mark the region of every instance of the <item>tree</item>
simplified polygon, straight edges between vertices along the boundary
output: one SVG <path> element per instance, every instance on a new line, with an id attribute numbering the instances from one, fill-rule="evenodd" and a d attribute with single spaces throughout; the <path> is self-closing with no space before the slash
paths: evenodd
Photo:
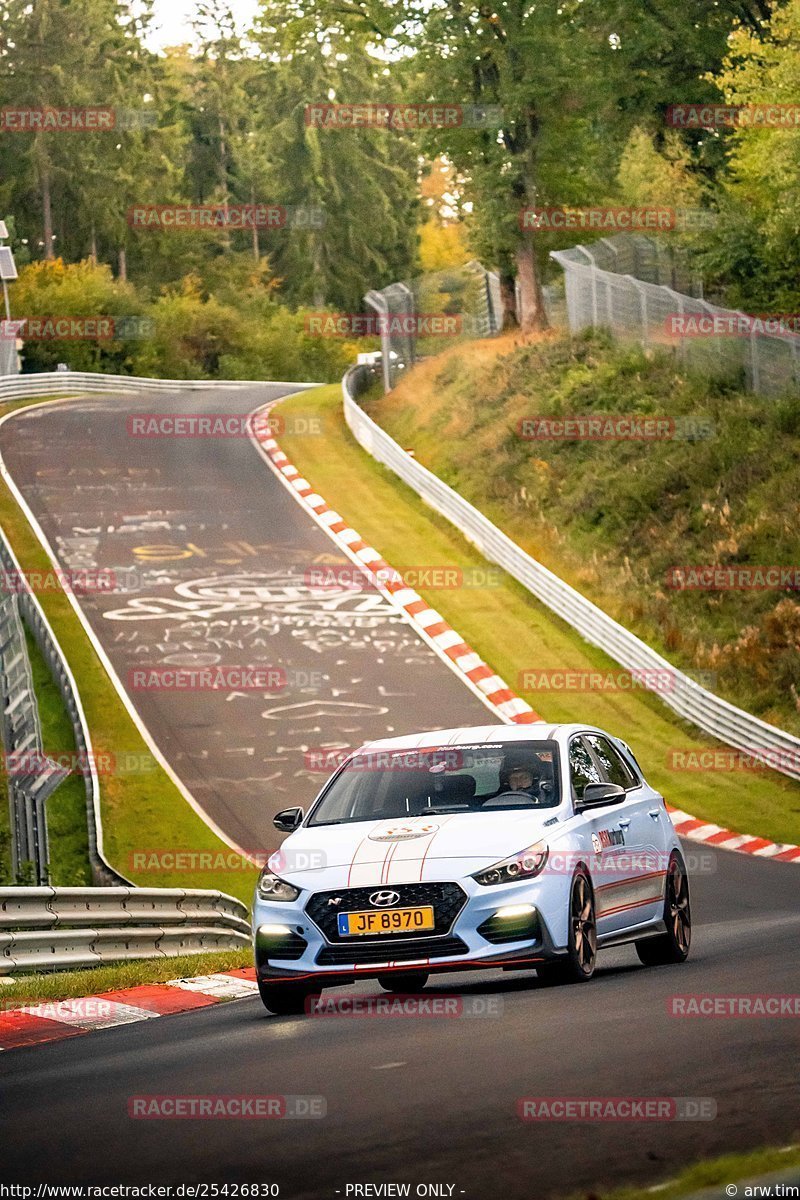
<path id="1" fill-rule="evenodd" d="M 721 198 L 722 219 L 704 254 L 704 268 L 727 293 L 727 302 L 761 311 L 796 311 L 800 298 L 800 219 L 796 201 L 800 190 L 800 126 L 795 123 L 772 127 L 756 123 L 737 125 L 726 138 L 728 174 L 724 177 Z M 749 24 L 741 23 L 731 36 L 725 61 L 712 80 L 728 105 L 789 105 L 797 112 L 800 93 L 800 0 L 790 0 L 774 9 L 769 21 L 755 32 Z"/>
<path id="2" fill-rule="evenodd" d="M 337 130 L 318 127 L 307 115 L 308 106 L 321 102 L 348 103 L 394 99 L 398 88 L 386 65 L 371 53 L 362 29 L 352 32 L 337 24 L 318 23 L 317 14 L 291 1 L 265 0 L 253 36 L 262 53 L 257 74 L 249 85 L 256 117 L 256 136 L 263 137 L 273 181 L 272 198 L 290 210 L 290 227 L 273 233 L 268 240 L 272 263 L 284 283 L 284 293 L 293 303 L 361 310 L 363 291 L 409 276 L 415 269 L 418 204 L 416 196 L 417 150 L 411 138 L 382 129 Z"/>
<path id="3" fill-rule="evenodd" d="M 0 52 L 0 102 L 11 109 L 88 109 L 99 107 L 116 112 L 140 108 L 144 74 L 148 59 L 139 39 L 150 5 L 137 6 L 135 16 L 126 0 L 73 0 L 67 5 L 54 0 L 0 0 L 3 40 Z M 115 187 L 120 144 L 126 136 L 118 128 L 64 131 L 39 128 L 1 135 L 11 157 L 11 169 L 2 186 L 5 205 L 14 209 L 34 249 L 39 248 L 44 259 L 53 259 L 57 250 L 71 257 L 97 253 L 99 230 Z"/>

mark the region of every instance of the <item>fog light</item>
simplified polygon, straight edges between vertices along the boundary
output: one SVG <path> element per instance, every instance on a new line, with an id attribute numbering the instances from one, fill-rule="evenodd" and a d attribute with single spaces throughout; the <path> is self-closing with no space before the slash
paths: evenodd
<path id="1" fill-rule="evenodd" d="M 539 942 L 541 938 L 541 929 L 538 911 L 533 904 L 519 904 L 500 907 L 478 927 L 477 932 L 490 943 L 500 943 L 520 940 Z"/>
<path id="2" fill-rule="evenodd" d="M 535 912 L 535 906 L 528 904 L 521 904 L 517 905 L 506 906 L 499 909 L 494 914 L 495 918 L 501 919 L 527 917 Z"/>
<path id="3" fill-rule="evenodd" d="M 284 937 L 291 934 L 292 930 L 290 926 L 283 924 L 276 924 L 263 924 L 259 926 L 257 931 L 258 935 L 268 938 L 280 937 Z"/>

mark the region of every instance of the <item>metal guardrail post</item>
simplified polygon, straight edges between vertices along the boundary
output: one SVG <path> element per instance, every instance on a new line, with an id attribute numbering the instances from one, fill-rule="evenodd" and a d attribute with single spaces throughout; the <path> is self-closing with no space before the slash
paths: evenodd
<path id="1" fill-rule="evenodd" d="M 383 321 L 380 325 L 381 355 L 381 361 L 384 392 L 388 393 L 391 389 L 390 360 L 390 340 L 385 321 L 389 310 L 387 300 L 381 291 L 371 290 L 364 297 L 365 303 L 374 310 Z"/>
<path id="2" fill-rule="evenodd" d="M 15 580 L 2 563 L 4 577 L 0 597 L 0 701 L 2 705 L 2 736 L 8 785 L 12 838 L 12 866 L 15 877 L 19 878 L 25 863 L 32 862 L 37 884 L 47 884 L 49 877 L 49 862 L 45 807 L 46 800 L 69 772 L 43 755 L 41 731 L 25 636 L 20 616 L 18 595 L 6 589 L 10 578 L 12 588 Z"/>
<path id="3" fill-rule="evenodd" d="M 45 802 L 68 772 L 44 756 L 41 731 L 22 624 L 28 627 L 41 652 L 58 687 L 70 719 L 85 785 L 89 856 L 93 877 L 98 883 L 125 884 L 129 882 L 108 863 L 102 852 L 102 829 L 99 800 L 99 782 L 93 760 L 91 740 L 74 679 L 56 639 L 9 543 L 0 530 L 0 570 L 12 589 L 0 595 L 0 672 L 11 667 L 15 673 L 13 678 L 3 675 L 2 691 L 4 700 L 11 690 L 19 697 L 11 711 L 12 724 L 6 724 L 4 703 L 3 742 L 7 755 L 16 755 L 17 765 L 9 774 L 9 791 L 14 834 L 12 850 L 15 878 L 24 861 L 35 861 L 37 882 L 48 883 L 48 849 L 45 812 Z M 17 647 L 16 655 L 5 647 L 8 639 Z"/>

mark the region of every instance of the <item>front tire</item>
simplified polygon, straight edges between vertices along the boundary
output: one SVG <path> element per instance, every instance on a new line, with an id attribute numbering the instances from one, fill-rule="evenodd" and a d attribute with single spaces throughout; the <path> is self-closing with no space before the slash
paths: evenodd
<path id="1" fill-rule="evenodd" d="M 386 991 L 393 994 L 410 994 L 419 992 L 423 990 L 429 978 L 428 973 L 420 972 L 409 972 L 405 973 L 399 972 L 395 974 L 380 975 L 377 977 L 379 985 Z"/>
<path id="2" fill-rule="evenodd" d="M 682 963 L 688 958 L 691 942 L 691 911 L 688 880 L 683 862 L 679 855 L 673 851 L 668 868 L 665 891 L 664 920 L 667 928 L 664 934 L 641 940 L 636 943 L 636 951 L 641 962 L 647 966 L 668 965 Z"/>
<path id="3" fill-rule="evenodd" d="M 319 997 L 320 993 L 319 989 L 296 983 L 271 983 L 258 980 L 258 987 L 259 993 L 263 1004 L 269 1011 L 276 1015 L 299 1015 L 307 1013 L 310 1001 Z"/>
<path id="4" fill-rule="evenodd" d="M 555 984 L 585 982 L 592 978 L 595 970 L 597 950 L 597 930 L 594 894 L 588 873 L 581 867 L 573 877 L 570 893 L 567 955 L 563 959 L 537 968 L 537 974 L 546 982 Z"/>

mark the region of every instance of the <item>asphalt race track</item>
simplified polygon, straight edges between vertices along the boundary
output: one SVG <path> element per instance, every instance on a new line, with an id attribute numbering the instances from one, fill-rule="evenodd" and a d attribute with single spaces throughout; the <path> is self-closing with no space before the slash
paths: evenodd
<path id="1" fill-rule="evenodd" d="M 279 809 L 313 800 L 328 772 L 312 769 L 316 751 L 357 745 L 369 738 L 426 728 L 495 723 L 495 716 L 422 641 L 409 620 L 373 589 L 314 587 L 314 569 L 352 566 L 284 488 L 246 436 L 215 438 L 137 437 L 128 433 L 128 417 L 150 413 L 245 413 L 292 388 L 256 386 L 184 395 L 88 399 L 22 413 L 0 429 L 2 456 L 67 572 L 98 572 L 117 586 L 105 591 L 89 583 L 81 605 L 162 752 L 207 814 L 238 845 L 255 854 L 278 846 L 271 818 Z M 275 669 L 273 693 L 229 688 L 199 691 L 136 690 L 133 672 L 151 667 L 258 666 Z"/>
<path id="2" fill-rule="evenodd" d="M 797 994 L 800 971 L 800 871 L 794 866 L 686 844 L 698 868 L 692 873 L 695 931 L 692 957 L 684 967 L 644 969 L 630 947 L 604 953 L 593 982 L 575 987 L 543 987 L 533 975 L 484 973 L 439 978 L 426 992 L 484 996 L 495 1012 L 486 1016 L 372 1018 L 267 1016 L 258 1000 L 247 1000 L 0 1054 L 3 1106 L 0 1176 L 4 1182 L 182 1183 L 203 1182 L 278 1183 L 281 1197 L 312 1200 L 346 1195 L 347 1185 L 383 1182 L 452 1185 L 440 1195 L 531 1199 L 601 1186 L 670 1178 L 686 1161 L 793 1139 L 799 1127 L 797 1021 L 784 1018 L 678 1018 L 668 1011 L 673 995 Z M 84 607 L 122 677 L 137 663 L 216 652 L 221 662 L 241 661 L 242 648 L 213 643 L 209 596 L 232 603 L 258 584 L 255 629 L 269 630 L 263 661 L 325 674 L 321 690 L 277 699 L 274 704 L 309 704 L 273 729 L 264 697 L 136 692 L 136 703 L 164 752 L 216 821 L 242 844 L 267 838 L 271 812 L 316 790 L 317 779 L 303 769 L 303 746 L 351 742 L 383 731 L 492 721 L 487 709 L 372 595 L 361 596 L 374 625 L 316 622 L 322 601 L 303 591 L 304 570 L 333 548 L 245 441 L 137 441 L 126 436 L 124 416 L 134 411 L 244 411 L 269 396 L 268 388 L 152 400 L 91 400 L 17 417 L 2 428 L 2 455 L 63 559 L 79 549 L 105 567 L 147 566 L 145 578 L 129 594 L 87 596 Z M 520 1097 L 610 1097 L 710 1098 L 718 1114 L 712 1120 L 626 1123 L 522 1122 L 515 1112 Z M 323 1097 L 328 1115 L 306 1120 L 136 1120 L 127 1111 L 135 1095 L 298 1095 Z M 228 642 L 239 638 L 239 609 L 224 608 Z M 190 552 L 154 564 L 148 545 Z M 249 662 L 260 643 L 242 641 Z M 134 607 L 132 620 L 108 616 Z"/>

